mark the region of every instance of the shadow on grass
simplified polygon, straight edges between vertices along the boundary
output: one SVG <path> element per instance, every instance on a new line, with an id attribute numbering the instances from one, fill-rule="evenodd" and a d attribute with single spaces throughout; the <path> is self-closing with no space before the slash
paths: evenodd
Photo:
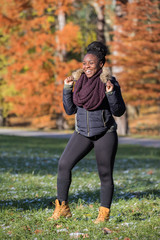
<path id="1" fill-rule="evenodd" d="M 0 167 L 2 170 L 2 172 L 8 172 L 12 174 L 34 173 L 34 175 L 45 175 L 50 174 L 55 175 L 57 172 L 57 167 L 58 161 L 68 141 L 67 139 L 56 139 L 27 137 L 7 136 L 0 136 Z M 160 149 L 156 148 L 147 148 L 139 146 L 131 145 L 119 145 L 119 146 L 116 158 L 115 168 L 123 170 L 126 169 L 149 168 L 154 168 L 158 167 L 160 158 Z M 89 172 L 93 172 L 97 171 L 95 158 L 94 151 L 91 151 L 91 153 L 87 155 L 85 159 L 81 160 L 76 166 L 79 166 L 79 170 L 82 168 Z"/>
<path id="2" fill-rule="evenodd" d="M 19 174 L 28 174 L 42 176 L 47 175 L 51 175 L 55 176 L 57 173 L 58 164 L 59 158 L 58 156 L 54 157 L 39 156 L 39 157 L 33 159 L 25 156 L 13 156 L 1 157 L 0 155 L 0 169 L 2 173 Z M 142 168 L 149 171 L 151 169 L 155 169 L 159 166 L 159 162 L 158 158 L 156 159 L 149 159 L 151 158 L 146 159 L 140 158 L 142 159 L 135 159 L 133 155 L 131 155 L 133 159 L 117 159 L 118 157 L 117 155 L 114 168 L 114 171 L 118 171 L 131 170 Z M 87 158 L 81 160 L 72 170 L 77 172 L 77 174 L 81 174 L 82 170 L 90 173 L 95 173 L 97 172 L 97 168 L 96 161 L 94 155 L 90 160 L 90 157 L 86 156 Z"/>
<path id="3" fill-rule="evenodd" d="M 0 165 L 3 173 L 18 174 L 30 174 L 43 176 L 48 174 L 55 175 L 57 174 L 57 166 L 59 158 L 68 140 L 56 139 L 31 138 L 0 136 Z M 115 168 L 118 172 L 118 176 L 124 174 L 123 170 L 139 169 L 158 169 L 159 163 L 160 149 L 146 148 L 140 146 L 122 145 L 124 146 L 119 146 Z M 56 200 L 56 196 L 47 196 L 43 197 L 18 199 L 0 200 L 0 208 L 3 209 L 14 208 L 18 211 L 37 209 L 53 208 L 52 201 Z M 116 186 L 113 201 L 117 203 L 120 199 L 127 200 L 134 198 L 140 199 L 143 198 L 155 198 L 160 196 L 159 191 L 154 186 L 154 182 L 140 178 L 135 174 L 133 184 L 145 185 L 145 190 L 149 184 L 149 190 L 139 191 L 128 191 L 127 189 Z M 90 191 L 79 191 L 68 196 L 71 203 L 78 203 L 80 199 L 85 203 L 89 204 L 92 203 L 98 203 L 100 192 L 99 190 L 94 191 Z M 87 159 L 84 159 L 76 165 L 76 175 L 79 176 L 84 171 L 93 173 L 97 172 L 95 157 L 93 153 L 87 155 Z"/>
<path id="4" fill-rule="evenodd" d="M 1 210 L 10 209 L 16 208 L 16 211 L 22 211 L 31 210 L 35 209 L 35 210 L 48 208 L 49 209 L 54 209 L 54 204 L 56 197 L 57 196 L 52 196 L 54 197 L 48 197 L 32 198 L 28 198 L 17 200 L 13 199 L 7 200 L 1 200 L 0 202 L 0 206 Z M 117 191 L 114 195 L 113 200 L 116 204 L 119 200 L 129 200 L 135 198 L 140 200 L 144 198 L 147 199 L 151 199 L 149 198 L 155 199 L 160 196 L 160 192 L 156 189 L 153 189 L 145 191 L 127 192 L 121 193 Z M 79 201 L 84 204 L 89 204 L 98 203 L 98 201 L 100 194 L 100 190 L 95 190 L 97 191 L 82 191 L 75 195 L 76 194 L 70 194 L 69 197 L 69 202 L 72 203 L 78 204 L 80 202 Z"/>

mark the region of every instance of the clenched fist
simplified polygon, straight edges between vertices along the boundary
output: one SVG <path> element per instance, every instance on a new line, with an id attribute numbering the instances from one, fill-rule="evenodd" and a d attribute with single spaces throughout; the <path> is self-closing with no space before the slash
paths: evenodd
<path id="1" fill-rule="evenodd" d="M 114 86 L 109 79 L 106 84 L 106 92 L 110 92 L 113 91 L 114 87 Z"/>
<path id="2" fill-rule="evenodd" d="M 73 85 L 73 80 L 74 80 L 73 76 L 70 76 L 68 77 L 64 80 L 64 83 L 67 85 Z"/>

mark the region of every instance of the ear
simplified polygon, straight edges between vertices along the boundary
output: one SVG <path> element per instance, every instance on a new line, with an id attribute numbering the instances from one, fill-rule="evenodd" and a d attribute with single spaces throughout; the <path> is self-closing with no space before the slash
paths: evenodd
<path id="1" fill-rule="evenodd" d="M 102 68 L 104 64 L 103 64 L 101 60 L 99 64 L 100 68 Z"/>

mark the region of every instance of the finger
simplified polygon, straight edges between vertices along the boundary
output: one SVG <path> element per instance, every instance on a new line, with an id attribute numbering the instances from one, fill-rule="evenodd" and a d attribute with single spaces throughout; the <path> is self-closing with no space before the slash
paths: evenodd
<path id="1" fill-rule="evenodd" d="M 113 86 L 113 85 L 109 79 L 106 84 L 108 86 Z"/>
<path id="2" fill-rule="evenodd" d="M 69 76 L 67 79 L 68 83 L 69 82 L 74 80 L 73 76 Z"/>
<path id="3" fill-rule="evenodd" d="M 114 86 L 110 81 L 107 81 L 106 87 L 106 91 L 109 92 L 113 90 Z"/>
<path id="4" fill-rule="evenodd" d="M 68 77 L 64 80 L 65 85 L 66 84 L 73 84 L 73 78 L 74 77 L 70 76 Z"/>

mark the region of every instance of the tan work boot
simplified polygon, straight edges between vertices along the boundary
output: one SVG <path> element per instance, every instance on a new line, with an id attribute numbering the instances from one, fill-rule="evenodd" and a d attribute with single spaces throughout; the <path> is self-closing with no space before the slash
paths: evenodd
<path id="1" fill-rule="evenodd" d="M 104 222 L 109 220 L 110 209 L 102 206 L 99 208 L 99 213 L 97 219 L 93 222 L 96 224 L 101 223 L 99 222 Z"/>
<path id="2" fill-rule="evenodd" d="M 56 199 L 55 202 L 55 209 L 52 216 L 49 218 L 47 219 L 50 220 L 57 220 L 62 216 L 68 218 L 72 216 L 70 209 L 68 204 L 64 203 L 66 202 L 64 201 L 60 204 L 58 199 Z"/>

